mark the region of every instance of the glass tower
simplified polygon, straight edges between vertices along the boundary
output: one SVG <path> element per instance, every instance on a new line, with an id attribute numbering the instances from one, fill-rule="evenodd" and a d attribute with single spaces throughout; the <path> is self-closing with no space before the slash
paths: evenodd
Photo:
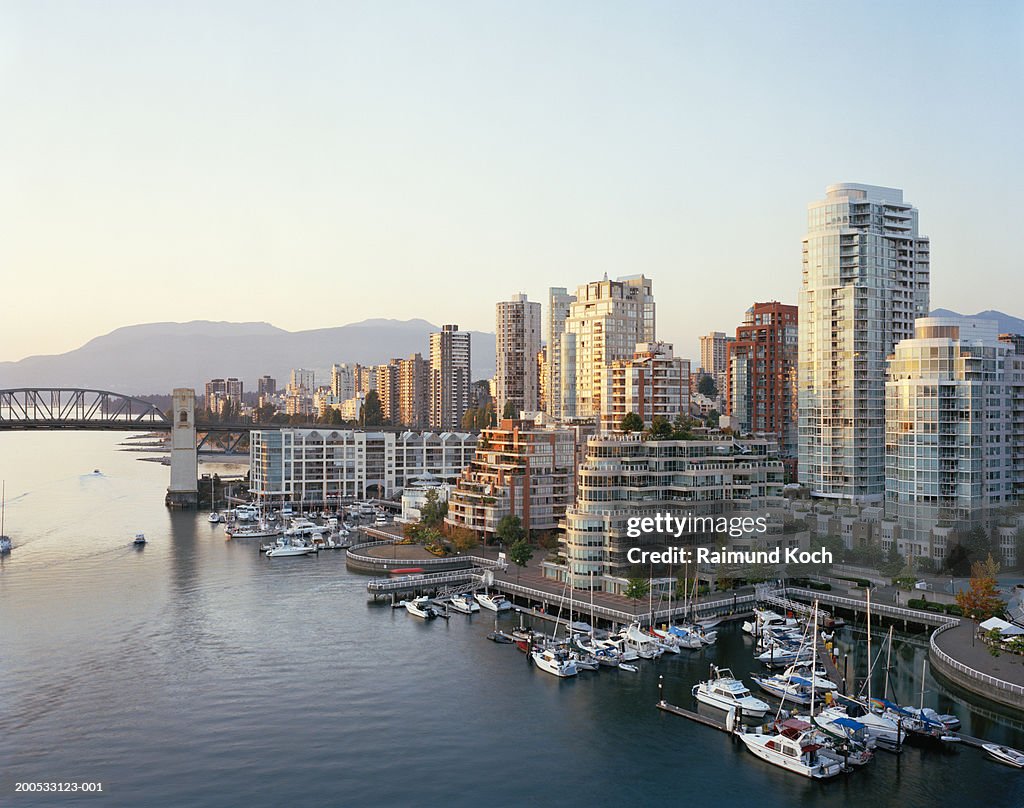
<path id="1" fill-rule="evenodd" d="M 863 503 L 881 503 L 885 489 L 885 395 L 886 359 L 899 341 L 914 337 L 914 319 L 927 315 L 929 303 L 929 240 L 918 233 L 918 211 L 903 201 L 902 190 L 846 182 L 826 188 L 826 198 L 808 205 L 808 234 L 803 238 L 801 291 L 799 297 L 798 439 L 800 480 L 810 488 L 813 496 Z"/>

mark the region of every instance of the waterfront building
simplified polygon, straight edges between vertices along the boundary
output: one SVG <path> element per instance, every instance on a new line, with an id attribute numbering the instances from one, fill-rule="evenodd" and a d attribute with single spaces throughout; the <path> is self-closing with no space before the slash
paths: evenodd
<path id="1" fill-rule="evenodd" d="M 773 301 L 768 303 L 756 303 L 746 312 L 744 323 L 737 328 L 735 340 L 727 344 L 727 383 L 725 389 L 725 413 L 734 421 L 734 428 L 745 434 L 750 433 L 772 435 L 778 440 L 781 456 L 795 456 L 797 449 L 797 410 L 796 381 L 798 350 L 798 307 Z"/>
<path id="2" fill-rule="evenodd" d="M 453 483 L 471 459 L 476 445 L 476 436 L 468 433 L 390 432 L 324 428 L 308 429 L 252 430 L 250 437 L 251 492 L 260 500 L 313 505 L 335 505 L 344 500 L 391 496 L 424 475 L 431 475 L 443 482 Z"/>
<path id="3" fill-rule="evenodd" d="M 447 430 L 460 428 L 463 416 L 470 406 L 471 366 L 471 346 L 469 333 L 459 331 L 457 325 L 443 325 L 441 331 L 430 334 L 430 393 L 429 424 L 432 429 Z"/>
<path id="4" fill-rule="evenodd" d="M 996 321 L 946 317 L 918 318 L 914 337 L 899 342 L 888 362 L 888 375 L 885 387 L 885 498 L 887 515 L 896 519 L 900 529 L 899 553 L 908 558 L 928 557 L 940 564 L 949 548 L 934 541 L 933 528 L 940 525 L 962 529 L 980 527 L 991 534 L 995 511 L 1016 503 L 1021 470 L 1018 461 L 1024 451 L 1024 421 L 1017 421 L 1013 400 L 1024 398 L 1024 389 L 1017 376 L 1012 347 L 998 338 Z"/>
<path id="5" fill-rule="evenodd" d="M 257 381 L 257 392 L 259 397 L 265 397 L 268 399 L 276 395 L 277 389 L 277 384 L 276 379 L 268 375 L 262 375 Z"/>
<path id="6" fill-rule="evenodd" d="M 548 306 L 545 319 L 545 371 L 544 375 L 546 391 L 545 400 L 545 413 L 556 419 L 561 417 L 562 386 L 561 341 L 571 304 L 576 299 L 574 295 L 569 295 L 564 287 L 551 287 L 548 296 Z"/>
<path id="7" fill-rule="evenodd" d="M 340 401 L 343 401 L 353 397 L 356 391 L 354 371 L 353 367 L 344 363 L 333 365 L 331 371 L 331 392 L 334 397 Z"/>
<path id="8" fill-rule="evenodd" d="M 413 429 L 425 429 L 429 424 L 429 363 L 417 352 L 408 358 L 399 360 L 398 375 L 398 423 Z"/>
<path id="9" fill-rule="evenodd" d="M 783 465 L 777 456 L 777 443 L 769 438 L 715 438 L 704 440 L 645 440 L 640 434 L 604 434 L 588 438 L 585 460 L 578 469 L 576 502 L 566 509 L 562 546 L 563 564 L 545 563 L 545 575 L 565 581 L 567 577 L 574 588 L 597 588 L 621 594 L 635 565 L 626 557 L 631 547 L 657 548 L 728 543 L 731 537 L 701 528 L 675 536 L 648 534 L 630 537 L 627 520 L 668 513 L 679 517 L 760 517 L 765 508 L 783 500 Z M 748 530 L 740 539 L 751 541 Z"/>
<path id="10" fill-rule="evenodd" d="M 573 502 L 575 493 L 576 443 L 574 430 L 545 425 L 530 420 L 502 419 L 497 426 L 482 431 L 472 460 L 458 480 L 450 496 L 446 523 L 471 529 L 481 536 L 493 537 L 501 519 L 510 515 L 518 516 L 528 534 L 532 531 L 553 531 L 558 527 L 567 506 Z"/>
<path id="11" fill-rule="evenodd" d="M 662 342 L 636 344 L 632 358 L 612 361 L 602 370 L 600 426 L 603 431 L 617 431 L 623 418 L 630 413 L 636 413 L 643 421 L 645 427 L 649 427 L 654 418 L 661 416 L 673 422 L 679 417 L 689 415 L 689 361 L 673 355 L 673 344 Z"/>
<path id="12" fill-rule="evenodd" d="M 508 301 L 501 301 L 496 304 L 496 369 L 493 394 L 497 413 L 503 415 L 507 407 L 511 407 L 511 416 L 516 417 L 523 411 L 534 411 L 538 410 L 539 386 L 537 358 L 541 343 L 541 304 L 527 300 L 526 294 L 518 294 Z"/>
<path id="13" fill-rule="evenodd" d="M 617 279 L 592 282 L 578 287 L 574 300 L 570 304 L 560 340 L 560 392 L 561 400 L 558 417 L 567 419 L 582 418 L 596 418 L 600 416 L 602 375 L 607 365 L 616 360 L 630 358 L 637 343 L 655 343 L 655 307 L 651 280 L 640 274 Z"/>
<path id="14" fill-rule="evenodd" d="M 918 232 L 918 211 L 904 200 L 899 189 L 847 183 L 828 186 L 825 199 L 808 205 L 808 234 L 803 238 L 802 285 L 799 297 L 798 433 L 799 476 L 814 496 L 848 501 L 882 503 L 885 489 L 885 361 L 899 341 L 912 338 L 914 320 L 927 314 L 929 302 L 929 240 Z"/>

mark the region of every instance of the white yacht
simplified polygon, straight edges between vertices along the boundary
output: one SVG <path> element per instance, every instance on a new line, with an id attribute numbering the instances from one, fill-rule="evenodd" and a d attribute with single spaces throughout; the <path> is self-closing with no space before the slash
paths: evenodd
<path id="1" fill-rule="evenodd" d="M 791 719 L 781 724 L 779 734 L 764 734 L 759 729 L 754 732 L 739 732 L 739 737 L 752 753 L 769 763 L 813 779 L 826 779 L 840 774 L 843 769 L 843 761 L 832 756 L 817 742 L 813 728 L 805 722 Z"/>
<path id="2" fill-rule="evenodd" d="M 230 526 L 225 528 L 225 534 L 233 539 L 254 539 L 277 538 L 282 535 L 282 531 L 278 528 L 272 527 L 266 522 L 262 522 L 254 525 Z"/>
<path id="3" fill-rule="evenodd" d="M 267 550 L 265 554 L 268 557 L 288 557 L 309 555 L 314 551 L 314 547 L 301 543 L 294 543 L 286 539 L 279 539 L 274 547 Z"/>
<path id="4" fill-rule="evenodd" d="M 841 706 L 832 706 L 824 708 L 815 718 L 816 723 L 823 729 L 828 729 L 828 725 L 843 719 L 852 718 L 864 726 L 866 735 L 878 744 L 891 749 L 899 748 L 907 733 L 901 733 L 897 724 L 891 720 L 868 710 L 862 708 L 854 709 L 852 716 L 847 709 Z M 847 700 L 852 709 L 856 703 L 851 700 Z"/>
<path id="5" fill-rule="evenodd" d="M 146 545 L 147 541 L 143 533 L 139 533 L 134 536 L 133 544 L 136 546 Z"/>
<path id="6" fill-rule="evenodd" d="M 535 665 L 542 670 L 562 678 L 574 676 L 578 674 L 576 662 L 565 654 L 549 649 L 531 651 L 531 657 Z"/>
<path id="7" fill-rule="evenodd" d="M 211 511 L 208 516 L 208 522 L 215 524 L 221 522 L 221 516 L 219 512 L 215 511 Z"/>
<path id="8" fill-rule="evenodd" d="M 1024 753 L 1009 747 L 993 744 L 983 744 L 984 751 L 996 760 L 1019 769 L 1024 768 Z"/>
<path id="9" fill-rule="evenodd" d="M 726 711 L 735 709 L 737 714 L 743 717 L 762 718 L 770 709 L 770 705 L 752 696 L 748 688 L 739 680 L 734 677 L 730 669 L 711 666 L 711 677 L 708 681 L 699 683 L 692 688 L 692 693 L 698 701 Z"/>
<path id="10" fill-rule="evenodd" d="M 504 595 L 498 594 L 475 593 L 474 598 L 482 607 L 492 611 L 499 612 L 512 609 L 512 603 L 506 599 Z"/>
<path id="11" fill-rule="evenodd" d="M 641 631 L 638 623 L 633 623 L 619 635 L 622 639 L 626 646 L 634 650 L 639 657 L 645 659 L 656 659 L 664 653 L 664 649 L 650 636 Z"/>
<path id="12" fill-rule="evenodd" d="M 437 613 L 432 606 L 428 597 L 423 596 L 409 601 L 405 601 L 405 607 L 408 613 L 424 619 L 433 619 L 437 617 Z"/>
<path id="13" fill-rule="evenodd" d="M 460 594 L 452 596 L 450 603 L 453 610 L 467 614 L 471 614 L 475 612 L 479 612 L 481 607 L 469 594 Z"/>

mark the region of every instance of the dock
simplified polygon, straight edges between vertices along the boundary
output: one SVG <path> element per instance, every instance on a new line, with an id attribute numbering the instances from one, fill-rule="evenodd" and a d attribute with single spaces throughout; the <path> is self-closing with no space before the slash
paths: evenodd
<path id="1" fill-rule="evenodd" d="M 729 732 L 724 722 L 718 721 L 709 717 L 662 700 L 657 703 L 657 708 L 669 713 L 686 718 L 700 724 L 725 732 Z"/>

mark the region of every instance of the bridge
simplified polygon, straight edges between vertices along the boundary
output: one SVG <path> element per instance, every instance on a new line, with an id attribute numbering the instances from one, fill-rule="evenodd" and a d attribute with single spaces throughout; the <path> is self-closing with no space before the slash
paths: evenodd
<path id="1" fill-rule="evenodd" d="M 195 391 L 189 388 L 174 389 L 170 417 L 153 404 L 138 398 L 110 391 L 81 388 L 18 388 L 0 390 L 0 431 L 29 430 L 89 430 L 170 432 L 171 478 L 165 501 L 169 507 L 194 508 L 197 503 L 198 451 L 206 445 L 216 445 L 227 451 L 235 450 L 253 427 L 251 423 L 197 426 L 195 416 Z"/>

